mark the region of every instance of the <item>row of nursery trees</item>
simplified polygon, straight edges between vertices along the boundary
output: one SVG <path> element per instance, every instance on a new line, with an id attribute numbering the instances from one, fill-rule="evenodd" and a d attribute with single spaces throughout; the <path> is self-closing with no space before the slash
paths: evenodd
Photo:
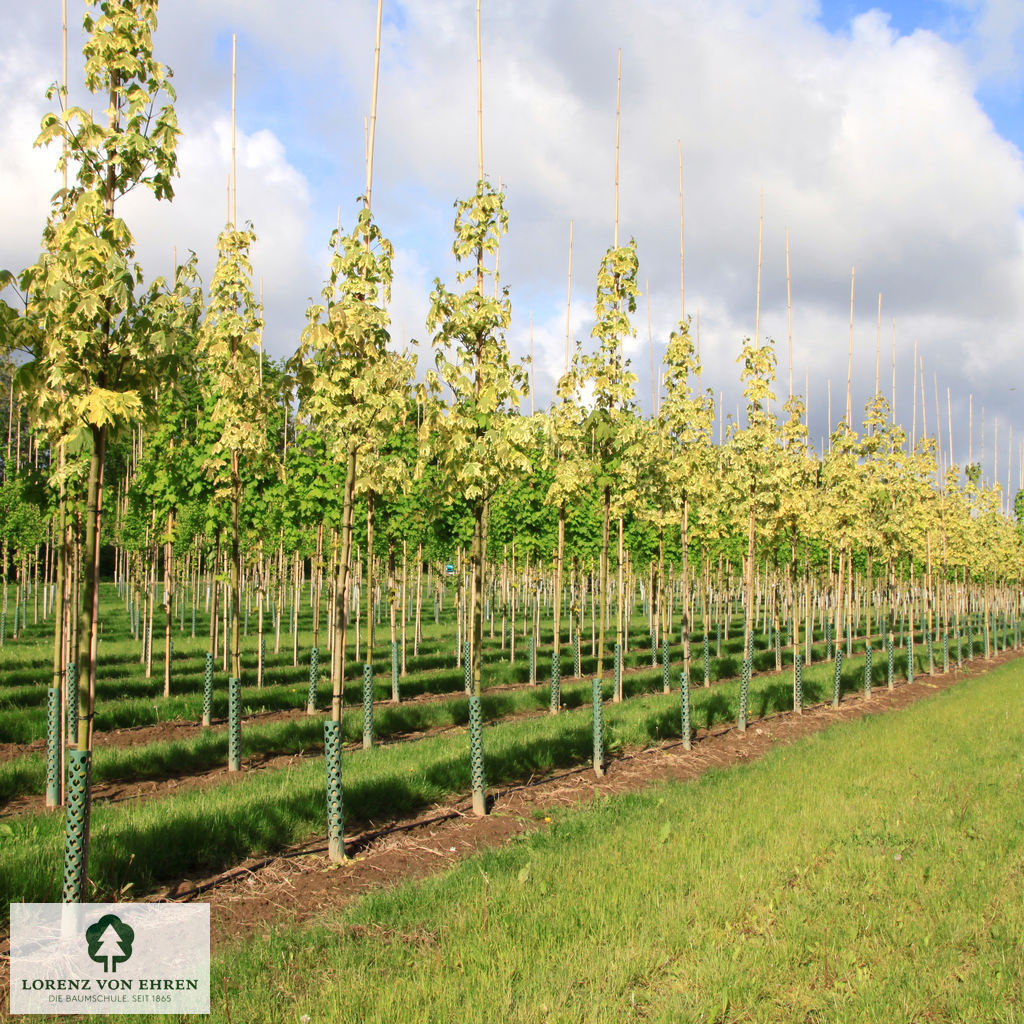
<path id="1" fill-rule="evenodd" d="M 707 609 L 724 576 L 742 574 L 748 672 L 758 580 L 772 580 L 780 617 L 795 625 L 801 584 L 825 564 L 836 637 L 850 610 L 855 569 L 881 597 L 892 634 L 898 592 L 916 579 L 933 596 L 945 582 L 973 583 L 985 602 L 1021 574 L 1022 538 L 975 467 L 939 474 L 930 437 L 911 447 L 880 394 L 869 402 L 861 430 L 843 420 L 820 458 L 809 443 L 802 400 L 775 401 L 775 352 L 771 342 L 746 341 L 739 356 L 747 416 L 714 444 L 712 391 L 699 391 L 700 365 L 685 316 L 667 341 L 664 398 L 655 416 L 641 414 L 625 348 L 633 335 L 639 261 L 634 242 L 611 246 L 599 266 L 592 345 L 578 343 L 549 410 L 525 417 L 526 367 L 511 360 L 504 338 L 512 310 L 496 271 L 499 242 L 508 225 L 503 196 L 484 176 L 481 147 L 474 194 L 456 204 L 454 253 L 463 268 L 453 289 L 436 280 L 427 317 L 435 364 L 418 377 L 414 356 L 396 351 L 387 332 L 393 249 L 371 216 L 372 136 L 366 186 L 351 232 L 335 230 L 321 300 L 309 308 L 294 356 L 278 364 L 261 351 L 262 312 L 252 287 L 252 228 L 228 224 L 218 238 L 216 270 L 204 292 L 194 257 L 147 285 L 117 203 L 130 188 L 146 187 L 160 200 L 172 200 L 178 136 L 169 71 L 152 57 L 157 0 L 106 0 L 85 17 L 85 87 L 107 105 L 100 116 L 66 103 L 66 87 L 53 87 L 59 109 L 44 119 L 39 143 L 59 142 L 66 184 L 54 198 L 37 263 L 0 281 L 13 294 L 0 308 L 8 430 L 0 492 L 3 592 L 0 644 L 23 629 L 39 580 L 52 583 L 54 688 L 77 675 L 77 723 L 68 752 L 65 900 L 80 900 L 86 866 L 102 552 L 114 544 L 120 577 L 164 608 L 167 655 L 176 593 L 203 571 L 223 569 L 228 673 L 238 681 L 245 582 L 256 594 L 261 634 L 267 600 L 279 621 L 286 589 L 307 567 L 327 599 L 332 705 L 326 728 L 330 856 L 342 858 L 340 738 L 343 685 L 359 580 L 396 592 L 397 565 L 458 566 L 455 574 L 472 698 L 480 699 L 485 597 L 494 591 L 496 552 L 513 551 L 521 570 L 547 580 L 552 599 L 554 659 L 587 590 L 595 601 L 597 677 L 626 642 L 629 581 L 646 578 L 653 630 L 667 632 L 676 590 L 686 662 L 695 590 Z M 474 806 L 484 811 L 482 787 L 474 784 Z"/>

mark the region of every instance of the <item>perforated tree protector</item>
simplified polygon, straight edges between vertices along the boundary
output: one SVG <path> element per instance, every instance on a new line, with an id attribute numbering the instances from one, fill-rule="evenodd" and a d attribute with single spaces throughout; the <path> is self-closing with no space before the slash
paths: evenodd
<path id="1" fill-rule="evenodd" d="M 596 775 L 600 776 L 604 774 L 603 710 L 601 680 L 595 676 L 592 681 L 593 734 L 593 768 Z"/>
<path id="2" fill-rule="evenodd" d="M 231 677 L 229 681 L 229 727 L 228 731 L 229 747 L 228 771 L 239 771 L 241 767 L 241 687 L 239 678 Z"/>
<path id="3" fill-rule="evenodd" d="M 67 756 L 68 772 L 65 826 L 65 852 L 62 902 L 67 903 L 81 903 L 87 864 L 89 834 L 89 795 L 91 768 L 91 750 L 70 750 Z"/>
<path id="4" fill-rule="evenodd" d="M 362 703 L 363 721 L 363 749 L 368 749 L 373 746 L 374 734 L 373 707 L 373 667 L 369 664 L 364 664 L 363 671 Z"/>

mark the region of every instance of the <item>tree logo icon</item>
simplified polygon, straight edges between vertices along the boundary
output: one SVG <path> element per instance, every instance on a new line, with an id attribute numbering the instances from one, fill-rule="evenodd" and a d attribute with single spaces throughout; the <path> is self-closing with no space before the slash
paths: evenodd
<path id="1" fill-rule="evenodd" d="M 114 914 L 106 914 L 86 930 L 85 935 L 88 945 L 88 955 L 93 961 L 104 964 L 104 972 L 116 973 L 117 964 L 127 961 L 132 956 L 132 945 L 135 935 L 134 930 Z"/>

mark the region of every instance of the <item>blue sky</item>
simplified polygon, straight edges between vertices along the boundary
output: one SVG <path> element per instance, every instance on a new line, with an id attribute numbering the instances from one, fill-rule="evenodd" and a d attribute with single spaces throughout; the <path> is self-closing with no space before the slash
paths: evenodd
<path id="1" fill-rule="evenodd" d="M 971 2 L 951 2 L 947 0 L 887 0 L 876 5 L 850 0 L 822 0 L 818 21 L 831 33 L 841 34 L 846 32 L 855 17 L 877 7 L 886 13 L 893 28 L 902 35 L 909 35 L 920 29 L 933 33 L 955 46 L 977 55 L 981 47 L 976 38 L 977 25 L 983 16 L 983 4 Z M 1024 151 L 1024 68 L 1021 64 L 1023 45 L 1020 16 L 1016 21 L 1016 39 L 1011 31 L 1005 45 L 1016 55 L 1015 67 L 1000 69 L 998 73 L 982 75 L 975 95 L 1000 133 Z"/>
<path id="2" fill-rule="evenodd" d="M 781 392 L 789 375 L 784 239 L 790 238 L 794 372 L 799 392 L 808 384 L 812 435 L 824 436 L 830 386 L 834 413 L 844 409 L 851 269 L 856 268 L 854 406 L 860 409 L 874 387 L 878 294 L 882 293 L 882 384 L 888 390 L 895 337 L 898 416 L 908 424 L 923 360 L 929 413 L 950 388 L 956 461 L 961 463 L 969 402 L 1000 428 L 999 475 L 1005 487 L 1012 425 L 1016 488 L 1024 423 L 1014 398 L 1024 392 L 1020 354 L 1024 336 L 1024 7 L 1019 0 L 903 0 L 871 6 L 842 0 L 484 0 L 485 166 L 506 187 L 511 229 L 502 244 L 501 269 L 513 301 L 512 350 L 524 356 L 534 321 L 536 406 L 549 403 L 564 353 L 569 227 L 574 231 L 571 336 L 588 345 L 597 263 L 612 240 L 616 57 L 622 47 L 621 235 L 637 239 L 643 295 L 630 348 L 643 406 L 651 406 L 650 348 L 657 361 L 679 314 L 678 145 L 683 149 L 686 209 L 686 306 L 700 320 L 705 382 L 733 413 L 739 397 L 736 357 L 743 337 L 753 332 L 760 195 L 765 205 L 760 329 L 778 344 Z M 174 206 L 124 203 L 148 274 L 167 272 L 172 247 L 197 250 L 208 281 L 216 235 L 224 223 L 230 104 L 230 39 L 237 32 L 239 75 L 239 219 L 252 221 L 260 239 L 253 260 L 265 287 L 267 347 L 281 358 L 295 349 L 307 300 L 322 288 L 328 238 L 339 214 L 350 225 L 364 184 L 362 119 L 369 112 L 374 6 L 362 0 L 306 0 L 287 9 L 269 0 L 164 0 L 156 55 L 174 68 L 181 126 L 180 177 Z M 452 202 L 472 191 L 475 175 L 474 0 L 386 0 L 374 184 L 374 214 L 397 250 L 392 316 L 394 341 L 418 339 L 421 370 L 432 359 L 423 321 L 434 276 L 452 284 Z M 34 260 L 49 195 L 56 187 L 53 153 L 32 150 L 48 83 L 59 75 L 59 0 L 42 0 L 30 8 L 0 0 L 6 30 L 0 41 L 0 266 L 17 269 Z M 79 44 L 72 39 L 71 81 L 80 80 Z M 80 22 L 82 4 L 69 0 L 72 23 Z"/>

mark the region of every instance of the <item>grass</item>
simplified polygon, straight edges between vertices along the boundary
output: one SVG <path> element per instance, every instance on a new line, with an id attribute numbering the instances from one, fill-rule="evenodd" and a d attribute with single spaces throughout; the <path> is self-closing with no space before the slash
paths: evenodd
<path id="1" fill-rule="evenodd" d="M 299 927 L 269 925 L 218 951 L 213 964 L 211 1021 L 310 1022 L 506 1022 L 510 1024 L 705 1021 L 721 1024 L 908 1022 L 1020 1022 L 1024 1017 L 1020 951 L 1024 938 L 1024 693 L 1019 662 L 1008 664 L 900 712 L 844 723 L 745 765 L 568 810 L 551 809 L 552 826 L 503 848 L 474 856 L 441 875 L 362 898 L 347 910 Z"/>
<path id="2" fill-rule="evenodd" d="M 212 992 L 220 993 L 226 977 L 233 1019 L 385 1022 L 442 1020 L 532 1022 L 708 1021 L 737 1022 L 1020 1021 L 1024 1016 L 1020 951 L 1024 938 L 1024 748 L 1024 697 L 1019 663 L 1004 667 L 900 713 L 848 723 L 773 753 L 754 764 L 556 814 L 555 826 L 505 849 L 475 857 L 442 876 L 363 899 L 353 909 L 314 928 L 266 929 L 261 941 L 226 950 L 219 955 Z M 224 997 L 215 998 L 213 1020 L 225 1018 Z"/>
<path id="3" fill-rule="evenodd" d="M 165 884 L 220 871 L 247 857 L 270 853 L 323 832 L 325 825 L 323 762 L 318 757 L 274 772 L 250 772 L 206 788 L 174 792 L 139 803 L 98 803 L 93 810 L 89 873 L 95 899 L 115 896 L 130 884 L 133 895 L 145 894 Z M 438 801 L 460 796 L 470 791 L 468 737 L 459 729 L 408 743 L 347 752 L 343 759 L 345 812 L 349 827 L 419 813 Z M 484 734 L 487 781 L 492 786 L 518 782 L 545 771 L 588 763 L 592 752 L 590 708 L 583 707 L 558 715 L 494 722 Z M 59 872 L 62 862 L 63 820 L 60 814 L 29 814 L 0 821 L 4 857 L 0 863 L 0 901 L 46 902 L 59 897 Z M 680 736 L 679 695 L 645 694 L 619 705 L 605 705 L 605 747 L 609 754 Z M 692 692 L 692 722 L 700 728 L 736 718 L 739 682 L 733 682 Z M 776 677 L 755 677 L 749 690 L 752 715 L 786 708 L 790 700 L 789 688 Z M 831 690 L 831 664 L 810 668 L 804 680 L 807 700 L 822 700 Z M 581 700 L 590 686 L 579 684 L 568 689 L 570 700 Z M 296 735 L 312 744 L 308 723 L 298 723 Z M 858 685 L 858 668 L 852 662 L 846 686 Z M 640 677 L 631 677 L 632 686 L 641 686 Z M 200 745 L 214 742 L 213 737 L 202 737 Z M 606 700 L 610 695 L 610 681 L 603 690 Z"/>

